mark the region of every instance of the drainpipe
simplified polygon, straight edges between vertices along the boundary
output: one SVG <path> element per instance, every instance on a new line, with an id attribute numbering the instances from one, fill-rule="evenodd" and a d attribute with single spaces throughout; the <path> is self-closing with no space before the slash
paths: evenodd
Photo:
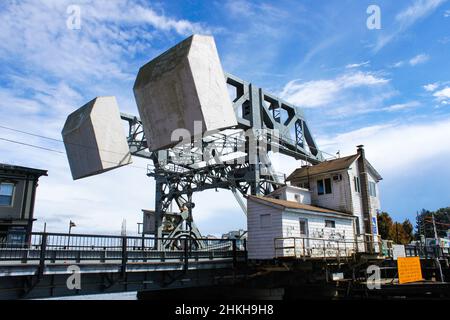
<path id="1" fill-rule="evenodd" d="M 372 234 L 372 227 L 371 210 L 369 190 L 369 183 L 366 163 L 365 158 L 365 153 L 363 145 L 357 145 L 357 152 L 359 155 L 358 161 L 359 179 L 360 177 L 361 191 L 362 205 L 364 224 L 364 234 Z"/>

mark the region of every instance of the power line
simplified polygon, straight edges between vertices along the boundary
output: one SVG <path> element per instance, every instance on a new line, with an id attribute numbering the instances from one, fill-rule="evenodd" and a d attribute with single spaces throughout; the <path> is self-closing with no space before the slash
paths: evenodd
<path id="1" fill-rule="evenodd" d="M 54 138 L 48 137 L 41 135 L 36 134 L 29 132 L 24 131 L 17 129 L 0 125 L 0 128 L 16 132 L 24 134 L 41 138 L 49 140 L 52 140 L 58 142 L 63 142 L 62 140 Z"/>
<path id="2" fill-rule="evenodd" d="M 116 151 L 101 149 L 95 148 L 97 147 L 87 146 L 87 145 L 68 142 L 64 142 L 63 140 L 46 136 L 33 133 L 17 129 L 2 125 L 0 125 L 0 128 L 32 136 L 57 142 L 69 145 L 80 146 L 78 147 L 97 149 L 100 151 L 113 153 L 122 154 L 122 153 Z M 311 149 L 314 149 L 333 158 L 337 159 L 336 155 L 334 155 L 324 151 L 312 146 L 307 146 Z"/>
<path id="3" fill-rule="evenodd" d="M 0 140 L 20 145 L 34 148 L 50 152 L 52 152 L 60 154 L 65 154 L 67 153 L 59 150 L 52 149 L 45 147 L 37 145 L 26 143 L 19 141 L 10 139 L 2 138 L 0 136 Z M 134 165 L 128 165 L 128 167 L 134 168 L 147 170 L 147 168 Z M 114 164 L 118 164 L 115 162 L 104 160 L 101 161 Z"/>
<path id="4" fill-rule="evenodd" d="M 88 149 L 94 149 L 99 151 L 113 153 L 121 155 L 125 155 L 121 152 L 114 151 L 110 150 L 100 149 L 96 147 L 83 144 L 74 143 L 70 142 L 64 142 L 63 140 L 49 137 L 17 129 L 0 125 L 0 128 L 20 133 L 36 137 L 53 141 L 67 145 L 71 145 Z"/>
<path id="5" fill-rule="evenodd" d="M 44 147 L 30 144 L 14 140 L 7 139 L 3 138 L 0 138 L 0 140 L 8 142 L 13 143 L 30 147 L 37 148 L 42 150 L 54 152 L 62 154 L 65 154 L 65 152 L 60 151 Z"/>

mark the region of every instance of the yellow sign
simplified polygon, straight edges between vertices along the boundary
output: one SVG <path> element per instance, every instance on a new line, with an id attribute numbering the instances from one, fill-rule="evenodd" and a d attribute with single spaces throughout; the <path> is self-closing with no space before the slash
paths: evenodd
<path id="1" fill-rule="evenodd" d="M 423 280 L 421 270 L 420 257 L 399 257 L 397 261 L 399 282 L 400 284 L 419 281 Z"/>

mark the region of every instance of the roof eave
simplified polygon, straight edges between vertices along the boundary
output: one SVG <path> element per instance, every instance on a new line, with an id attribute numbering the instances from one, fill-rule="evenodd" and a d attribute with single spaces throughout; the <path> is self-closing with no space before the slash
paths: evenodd
<path id="1" fill-rule="evenodd" d="M 285 207 L 286 211 L 297 213 L 309 214 L 313 215 L 328 216 L 326 217 L 333 216 L 338 216 L 343 218 L 356 219 L 356 216 L 350 215 L 350 214 L 335 212 L 330 211 L 330 212 L 315 211 L 311 210 L 296 208 L 291 208 Z"/>

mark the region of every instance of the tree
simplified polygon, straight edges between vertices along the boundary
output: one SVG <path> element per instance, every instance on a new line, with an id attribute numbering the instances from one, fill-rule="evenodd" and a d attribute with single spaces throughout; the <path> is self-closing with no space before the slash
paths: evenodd
<path id="1" fill-rule="evenodd" d="M 391 240 L 398 244 L 409 244 L 413 239 L 413 232 L 414 228 L 410 221 L 407 219 L 402 223 L 398 222 L 394 222 L 393 220 L 387 212 L 381 212 L 377 217 L 379 233 L 382 239 Z"/>
<path id="2" fill-rule="evenodd" d="M 404 233 L 405 238 L 403 239 L 407 242 L 405 243 L 410 243 L 414 238 L 414 233 L 413 235 L 414 228 L 412 224 L 409 220 L 410 219 L 406 219 L 402 224 L 402 228 Z"/>
<path id="3" fill-rule="evenodd" d="M 432 219 L 432 212 L 428 210 L 422 209 L 420 213 L 417 215 L 416 220 L 416 240 L 420 240 L 420 235 L 424 235 L 426 237 L 424 238 L 429 238 L 434 237 L 434 233 L 433 228 L 431 224 L 426 221 L 428 221 Z"/>
<path id="4" fill-rule="evenodd" d="M 450 229 L 450 207 L 442 208 L 434 212 L 427 210 L 423 209 L 417 216 L 416 221 L 416 239 L 420 239 L 420 235 L 423 235 L 427 238 L 435 238 L 434 231 L 432 221 L 432 217 L 434 213 L 434 215 L 438 237 L 446 237 L 448 229 Z"/>
<path id="5" fill-rule="evenodd" d="M 387 212 L 383 212 L 377 215 L 378 229 L 380 235 L 382 239 L 391 240 L 392 240 L 393 222 L 392 218 L 391 218 Z"/>

